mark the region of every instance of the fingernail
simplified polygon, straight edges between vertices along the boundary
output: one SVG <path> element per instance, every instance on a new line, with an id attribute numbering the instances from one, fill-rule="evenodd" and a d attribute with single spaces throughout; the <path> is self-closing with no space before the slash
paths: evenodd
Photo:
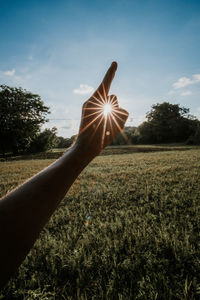
<path id="1" fill-rule="evenodd" d="M 115 61 L 113 61 L 111 65 L 113 67 L 117 68 L 117 62 Z"/>

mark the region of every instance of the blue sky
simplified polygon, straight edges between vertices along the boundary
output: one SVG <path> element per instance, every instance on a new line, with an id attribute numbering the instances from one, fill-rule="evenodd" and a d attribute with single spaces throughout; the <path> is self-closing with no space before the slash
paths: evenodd
<path id="1" fill-rule="evenodd" d="M 40 95 L 42 99 L 51 109 L 50 121 L 46 127 L 57 126 L 59 135 L 66 137 L 76 134 L 78 130 L 82 104 L 91 94 L 92 88 L 96 88 L 102 79 L 105 72 L 113 60 L 118 61 L 118 69 L 110 92 L 117 95 L 120 106 L 128 110 L 130 115 L 127 125 L 136 126 L 145 120 L 145 116 L 153 104 L 166 101 L 190 108 L 191 113 L 200 119 L 200 1 L 170 0 L 118 0 L 114 1 L 62 0 L 53 1 L 49 0 L 17 0 L 0 0 L 0 83 L 24 88 Z"/>

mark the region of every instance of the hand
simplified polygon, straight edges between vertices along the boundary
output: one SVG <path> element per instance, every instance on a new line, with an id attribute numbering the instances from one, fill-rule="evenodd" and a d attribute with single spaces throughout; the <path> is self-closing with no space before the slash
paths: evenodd
<path id="1" fill-rule="evenodd" d="M 113 62 L 107 72 L 102 82 L 98 88 L 94 93 L 83 105 L 82 111 L 82 115 L 79 132 L 76 143 L 82 147 L 80 148 L 86 151 L 92 158 L 99 154 L 105 146 L 109 145 L 117 135 L 122 130 L 127 119 L 129 115 L 127 111 L 119 107 L 117 97 L 114 95 L 108 95 L 111 84 L 116 72 L 117 68 L 117 63 Z"/>

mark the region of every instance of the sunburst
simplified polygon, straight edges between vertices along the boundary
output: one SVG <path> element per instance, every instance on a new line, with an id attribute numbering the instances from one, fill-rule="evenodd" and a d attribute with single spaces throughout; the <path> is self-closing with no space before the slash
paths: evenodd
<path id="1" fill-rule="evenodd" d="M 113 107 L 112 106 L 110 103 L 107 103 L 103 105 L 103 112 L 105 117 L 107 117 L 108 114 L 112 114 Z"/>
<path id="2" fill-rule="evenodd" d="M 127 139 L 127 137 L 122 131 L 122 129 L 119 124 L 120 119 L 122 122 L 122 115 L 126 115 L 124 113 L 119 111 L 118 109 L 118 105 L 117 100 L 115 96 L 111 97 L 106 95 L 104 86 L 102 83 L 103 96 L 97 89 L 97 92 L 98 96 L 93 95 L 87 102 L 89 105 L 84 108 L 83 108 L 85 112 L 84 115 L 84 119 L 88 119 L 89 122 L 87 124 L 84 128 L 82 128 L 81 132 L 85 131 L 88 127 L 93 126 L 94 130 L 92 135 L 93 137 L 100 126 L 103 126 L 102 137 L 102 145 L 104 144 L 105 136 L 111 135 L 113 137 L 114 133 L 113 127 L 117 127 L 118 129 L 122 134 L 125 140 L 129 143 Z M 107 130 L 107 124 L 109 124 L 110 131 Z"/>

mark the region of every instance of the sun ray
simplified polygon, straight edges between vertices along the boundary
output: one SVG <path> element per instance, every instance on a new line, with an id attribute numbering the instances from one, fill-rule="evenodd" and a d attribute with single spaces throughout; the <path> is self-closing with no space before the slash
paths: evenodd
<path id="1" fill-rule="evenodd" d="M 127 143 L 128 144 L 130 145 L 131 144 L 127 136 L 122 130 L 123 128 L 120 127 L 113 113 L 111 116 L 113 119 L 115 123 L 120 131 L 122 136 L 123 136 L 124 139 Z M 125 121 L 122 119 L 118 116 L 117 116 L 123 123 Z"/>
<path id="2" fill-rule="evenodd" d="M 85 119 L 92 116 L 100 113 L 101 112 L 97 111 L 92 113 L 91 113 L 85 116 L 83 116 L 83 119 Z"/>
<path id="3" fill-rule="evenodd" d="M 106 100 L 104 100 L 104 99 L 98 89 L 97 92 L 99 96 L 102 101 L 103 105 L 104 104 L 107 102 L 107 97 L 105 97 Z M 95 99 L 96 101 L 96 97 L 94 95 Z"/>
<path id="4" fill-rule="evenodd" d="M 121 120 L 123 123 L 124 121 L 118 114 L 113 111 L 114 112 L 112 112 L 114 116 Z"/>
<path id="5" fill-rule="evenodd" d="M 102 102 L 99 101 L 99 103 L 96 103 L 91 100 L 88 100 L 88 103 L 94 104 L 93 105 L 98 107 L 102 107 Z"/>
<path id="6" fill-rule="evenodd" d="M 114 135 L 113 127 L 112 120 L 111 119 L 112 115 L 108 115 L 108 121 L 110 126 L 109 130 L 110 128 L 110 133 L 113 138 Z"/>
<path id="7" fill-rule="evenodd" d="M 102 100 L 97 98 L 97 97 L 93 95 L 92 98 L 94 99 L 90 100 L 89 101 L 89 102 L 94 104 L 102 106 L 104 102 L 102 102 Z M 95 102 L 96 100 L 97 102 L 98 103 Z"/>
<path id="8" fill-rule="evenodd" d="M 131 145 L 131 143 L 124 131 L 121 131 L 121 133 L 124 139 L 128 145 Z"/>
<path id="9" fill-rule="evenodd" d="M 92 107 L 87 108 L 87 107 L 82 109 L 85 111 L 94 111 L 94 110 L 98 111 L 102 111 L 102 106 L 100 107 L 94 108 L 96 107 L 92 108 Z"/>
<path id="10" fill-rule="evenodd" d="M 104 118 L 103 130 L 102 134 L 101 145 L 102 150 L 104 146 L 104 145 L 106 130 L 106 118 Z"/>
<path id="11" fill-rule="evenodd" d="M 122 129 L 118 123 L 114 115 L 112 114 L 111 116 L 115 123 L 120 132 L 121 132 Z"/>
<path id="12" fill-rule="evenodd" d="M 97 114 L 99 115 L 95 118 L 83 128 L 82 129 L 80 132 L 80 135 L 82 133 L 90 126 L 99 118 L 103 115 L 102 114 L 101 112 L 100 114 Z"/>
<path id="13" fill-rule="evenodd" d="M 101 123 L 104 118 L 103 114 L 102 116 L 95 128 L 93 133 L 92 136 L 93 137 L 98 129 Z"/>
<path id="14" fill-rule="evenodd" d="M 101 100 L 99 99 L 94 95 L 90 98 L 94 98 L 94 100 L 95 100 L 101 105 L 105 103 L 104 99 L 102 98 L 100 93 L 99 93 Z"/>
<path id="15" fill-rule="evenodd" d="M 96 133 L 101 125 L 101 145 L 103 149 L 105 142 L 106 136 L 110 136 L 110 138 L 114 137 L 116 131 L 115 127 L 116 125 L 117 131 L 121 132 L 123 137 L 128 144 L 130 143 L 126 135 L 122 131 L 120 124 L 124 123 L 123 115 L 126 116 L 128 115 L 122 111 L 119 111 L 118 106 L 118 102 L 116 96 L 108 96 L 107 98 L 105 87 L 102 83 L 102 93 L 104 94 L 104 98 L 98 89 L 97 91 L 98 97 L 94 95 L 87 101 L 94 106 L 92 107 L 86 107 L 82 109 L 86 111 L 91 111 L 91 113 L 85 115 L 82 119 L 86 119 L 92 117 L 94 118 L 80 131 L 82 132 L 86 130 L 86 129 L 96 122 L 97 124 L 93 125 L 93 129 L 91 135 L 91 139 Z"/>
<path id="16" fill-rule="evenodd" d="M 127 114 L 116 109 L 113 109 L 113 112 L 117 112 L 115 113 L 123 115 L 127 117 Z"/>
<path id="17" fill-rule="evenodd" d="M 102 87 L 104 96 L 104 99 L 108 100 L 107 99 L 107 95 L 106 94 L 105 87 L 104 83 L 102 83 Z M 107 102 L 109 101 L 104 101 Z"/>
<path id="18" fill-rule="evenodd" d="M 118 106 L 117 101 L 117 100 L 114 96 L 110 99 L 110 103 L 114 106 L 112 107 L 117 107 Z"/>

